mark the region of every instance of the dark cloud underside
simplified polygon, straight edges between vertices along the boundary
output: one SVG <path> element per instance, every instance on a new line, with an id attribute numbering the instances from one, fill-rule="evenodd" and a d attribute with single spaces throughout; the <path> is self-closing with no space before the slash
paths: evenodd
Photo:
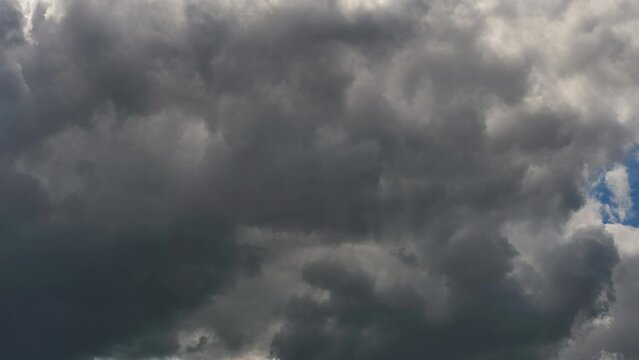
<path id="1" fill-rule="evenodd" d="M 432 359 L 451 360 L 635 358 L 639 353 L 627 331 L 635 330 L 637 256 L 618 250 L 617 241 L 603 224 L 578 217 L 591 206 L 590 185 L 600 169 L 619 161 L 638 138 L 635 111 L 637 43 L 631 36 L 638 7 L 631 2 L 545 1 L 536 8 L 504 1 L 294 1 L 236 2 L 195 0 L 173 1 L 0 1 L 0 335 L 0 359 L 145 359 L 171 357 L 185 359 L 272 357 L 283 360 Z"/>

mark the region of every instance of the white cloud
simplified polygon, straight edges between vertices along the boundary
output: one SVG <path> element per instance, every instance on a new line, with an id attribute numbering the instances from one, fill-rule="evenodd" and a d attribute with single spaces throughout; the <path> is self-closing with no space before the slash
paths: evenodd
<path id="1" fill-rule="evenodd" d="M 610 205 L 603 204 L 595 199 L 590 198 L 583 207 L 572 215 L 565 228 L 566 237 L 568 237 L 580 228 L 592 226 L 603 226 L 608 233 L 612 235 L 619 252 L 622 257 L 631 257 L 639 255 L 639 228 L 618 223 L 604 224 L 602 217 L 602 210 L 606 210 L 610 209 Z M 618 187 L 623 190 L 627 183 L 627 178 L 625 179 L 626 183 L 622 183 L 624 175 L 620 175 L 621 171 L 612 169 L 612 175 L 606 174 L 605 179 L 607 186 L 609 177 L 611 183 L 616 181 L 622 184 Z"/>
<path id="2" fill-rule="evenodd" d="M 605 227 L 607 232 L 613 235 L 616 244 L 621 256 L 632 256 L 639 255 L 639 228 L 620 224 L 607 224 Z"/>
<path id="3" fill-rule="evenodd" d="M 613 196 L 610 203 L 604 205 L 604 209 L 608 214 L 613 222 L 622 222 L 626 220 L 632 211 L 633 205 L 632 199 L 630 195 L 630 187 L 628 171 L 624 165 L 618 164 L 604 175 L 605 184 L 611 192 Z"/>

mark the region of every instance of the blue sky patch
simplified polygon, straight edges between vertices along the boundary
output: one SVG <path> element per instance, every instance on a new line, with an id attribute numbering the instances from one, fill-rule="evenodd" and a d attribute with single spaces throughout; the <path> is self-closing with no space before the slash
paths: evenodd
<path id="1" fill-rule="evenodd" d="M 620 205 L 616 203 L 614 192 L 605 180 L 605 175 L 611 168 L 604 169 L 599 175 L 591 194 L 603 205 L 601 213 L 604 223 L 619 223 L 635 227 L 639 227 L 639 213 L 637 210 L 639 203 L 639 146 L 636 146 L 629 154 L 622 163 L 626 167 L 628 175 L 628 181 L 630 188 L 630 197 L 632 200 L 632 206 L 624 216 L 620 216 L 620 212 L 617 211 Z"/>
<path id="2" fill-rule="evenodd" d="M 626 220 L 626 224 L 636 227 L 639 227 L 639 213 L 637 210 L 639 203 L 639 147 L 636 147 L 631 153 L 626 160 L 625 164 L 628 170 L 631 192 L 631 197 L 634 204 L 634 208 L 628 219 Z"/>

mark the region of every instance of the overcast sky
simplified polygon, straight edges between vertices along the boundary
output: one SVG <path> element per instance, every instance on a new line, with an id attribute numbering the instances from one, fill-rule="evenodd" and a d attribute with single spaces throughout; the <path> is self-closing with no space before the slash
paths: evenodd
<path id="1" fill-rule="evenodd" d="M 0 359 L 21 360 L 639 360 L 639 22 L 639 1 L 625 0 L 0 0 Z"/>

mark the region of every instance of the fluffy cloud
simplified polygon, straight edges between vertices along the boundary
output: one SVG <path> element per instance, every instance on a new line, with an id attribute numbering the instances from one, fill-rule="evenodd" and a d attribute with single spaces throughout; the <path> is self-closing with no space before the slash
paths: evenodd
<path id="1" fill-rule="evenodd" d="M 633 200 L 631 197 L 631 191 L 629 179 L 628 170 L 624 165 L 617 164 L 617 165 L 603 175 L 603 184 L 610 193 L 611 197 L 609 204 L 605 204 L 605 211 L 607 216 L 613 223 L 625 222 L 633 210 Z"/>
<path id="2" fill-rule="evenodd" d="M 620 160 L 639 138 L 636 116 L 637 6 L 631 1 L 543 1 L 537 6 L 505 1 L 199 1 L 56 1 L 1 2 L 0 7 L 0 286 L 0 343 L 0 358 L 29 359 L 265 358 L 295 359 L 540 359 L 594 356 L 638 356 L 626 334 L 636 327 L 633 286 L 638 268 L 632 251 L 633 228 L 604 225 L 589 194 L 593 177 Z M 618 165 L 603 177 L 613 194 L 613 215 L 621 222 L 633 208 L 627 169 Z"/>

